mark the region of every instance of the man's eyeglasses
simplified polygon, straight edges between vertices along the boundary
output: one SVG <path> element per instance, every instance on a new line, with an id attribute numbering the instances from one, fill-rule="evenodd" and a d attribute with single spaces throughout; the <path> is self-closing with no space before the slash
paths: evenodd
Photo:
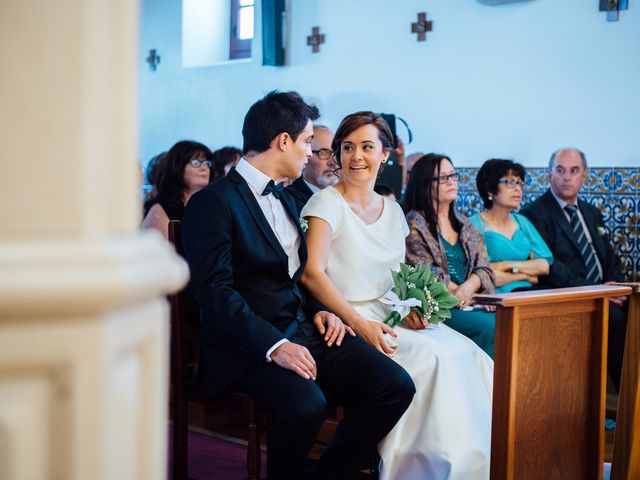
<path id="1" fill-rule="evenodd" d="M 212 164 L 213 163 L 209 160 L 191 159 L 190 161 L 189 159 L 189 164 L 194 167 L 197 168 L 204 164 L 206 167 L 211 168 Z"/>
<path id="2" fill-rule="evenodd" d="M 335 153 L 331 150 L 326 148 L 322 148 L 317 150 L 312 150 L 312 153 L 316 155 L 321 159 L 326 160 L 330 159 L 334 154 Z"/>
<path id="3" fill-rule="evenodd" d="M 437 181 L 440 184 L 444 184 L 449 183 L 450 180 L 456 182 L 458 182 L 460 178 L 460 174 L 456 172 L 447 175 L 443 175 L 435 177 L 434 177 L 433 181 Z"/>
<path id="4" fill-rule="evenodd" d="M 508 188 L 513 190 L 517 187 L 518 187 L 522 190 L 523 190 L 526 184 L 525 182 L 521 180 L 505 179 L 501 179 L 497 182 L 504 185 Z"/>

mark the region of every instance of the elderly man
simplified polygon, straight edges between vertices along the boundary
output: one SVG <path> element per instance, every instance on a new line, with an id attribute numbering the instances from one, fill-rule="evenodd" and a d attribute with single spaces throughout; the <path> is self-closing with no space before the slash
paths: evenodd
<path id="1" fill-rule="evenodd" d="M 585 156 L 580 150 L 573 148 L 557 150 L 551 156 L 549 163 L 549 175 L 550 189 L 538 199 L 521 210 L 522 214 L 529 218 L 552 251 L 554 259 L 548 275 L 540 278 L 541 286 L 552 288 L 582 286 L 623 281 L 618 260 L 606 235 L 602 215 L 596 207 L 578 198 L 579 193 L 586 180 L 587 174 L 587 164 Z M 608 369 L 616 388 L 619 389 L 626 328 L 626 315 L 622 308 L 627 297 L 615 297 L 610 299 L 608 358 Z"/>
<path id="2" fill-rule="evenodd" d="M 308 200 L 314 193 L 323 189 L 328 186 L 336 184 L 339 179 L 335 172 L 337 165 L 334 160 L 332 145 L 334 134 L 329 128 L 323 125 L 315 125 L 313 129 L 314 135 L 312 142 L 312 155 L 299 178 L 294 181 L 288 189 L 289 193 L 295 198 L 299 210 L 301 210 Z"/>

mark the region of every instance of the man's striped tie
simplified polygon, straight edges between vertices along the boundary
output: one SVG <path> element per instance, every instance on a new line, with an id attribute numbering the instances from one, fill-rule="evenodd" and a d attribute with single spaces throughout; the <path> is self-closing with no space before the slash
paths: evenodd
<path id="1" fill-rule="evenodd" d="M 569 215 L 571 227 L 573 231 L 584 262 L 587 273 L 586 278 L 590 281 L 597 284 L 601 282 L 601 279 L 594 250 L 588 240 L 578 214 L 578 209 L 577 205 L 566 205 L 564 208 Z"/>

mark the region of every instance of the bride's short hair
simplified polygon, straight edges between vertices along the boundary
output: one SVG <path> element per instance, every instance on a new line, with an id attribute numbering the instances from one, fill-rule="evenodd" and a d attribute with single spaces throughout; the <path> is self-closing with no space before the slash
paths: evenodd
<path id="1" fill-rule="evenodd" d="M 378 131 L 378 137 L 382 144 L 384 150 L 389 150 L 393 149 L 393 136 L 390 128 L 386 121 L 379 115 L 370 111 L 360 111 L 348 115 L 342 120 L 334 136 L 332 147 L 335 156 L 335 160 L 339 167 L 342 168 L 341 159 L 341 145 L 345 138 L 360 127 L 368 125 L 372 125 L 376 127 Z"/>

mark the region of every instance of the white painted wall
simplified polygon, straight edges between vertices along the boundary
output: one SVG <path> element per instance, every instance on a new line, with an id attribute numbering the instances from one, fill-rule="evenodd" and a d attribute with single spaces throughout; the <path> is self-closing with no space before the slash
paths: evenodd
<path id="1" fill-rule="evenodd" d="M 416 139 L 407 149 L 448 153 L 459 166 L 478 165 L 491 156 L 510 156 L 529 166 L 544 166 L 552 150 L 570 144 L 584 149 L 592 165 L 640 166 L 640 3 L 630 2 L 630 9 L 621 13 L 619 22 L 608 23 L 596 0 L 536 0 L 496 6 L 483 5 L 476 0 L 289 0 L 288 65 L 284 67 L 262 67 L 260 44 L 254 50 L 254 62 L 187 69 L 181 68 L 181 0 L 144 0 L 140 63 L 140 155 L 143 162 L 181 138 L 195 138 L 215 148 L 228 144 L 240 146 L 243 115 L 251 104 L 270 89 L 296 90 L 319 106 L 323 115 L 321 121 L 335 127 L 344 115 L 359 109 L 397 113 L 409 121 Z M 435 23 L 425 42 L 418 42 L 409 29 L 421 10 Z M 305 43 L 313 25 L 319 25 L 327 40 L 317 55 Z M 153 74 L 143 61 L 150 48 L 157 48 L 163 61 Z M 259 44 L 260 30 L 258 21 L 256 33 Z"/>

